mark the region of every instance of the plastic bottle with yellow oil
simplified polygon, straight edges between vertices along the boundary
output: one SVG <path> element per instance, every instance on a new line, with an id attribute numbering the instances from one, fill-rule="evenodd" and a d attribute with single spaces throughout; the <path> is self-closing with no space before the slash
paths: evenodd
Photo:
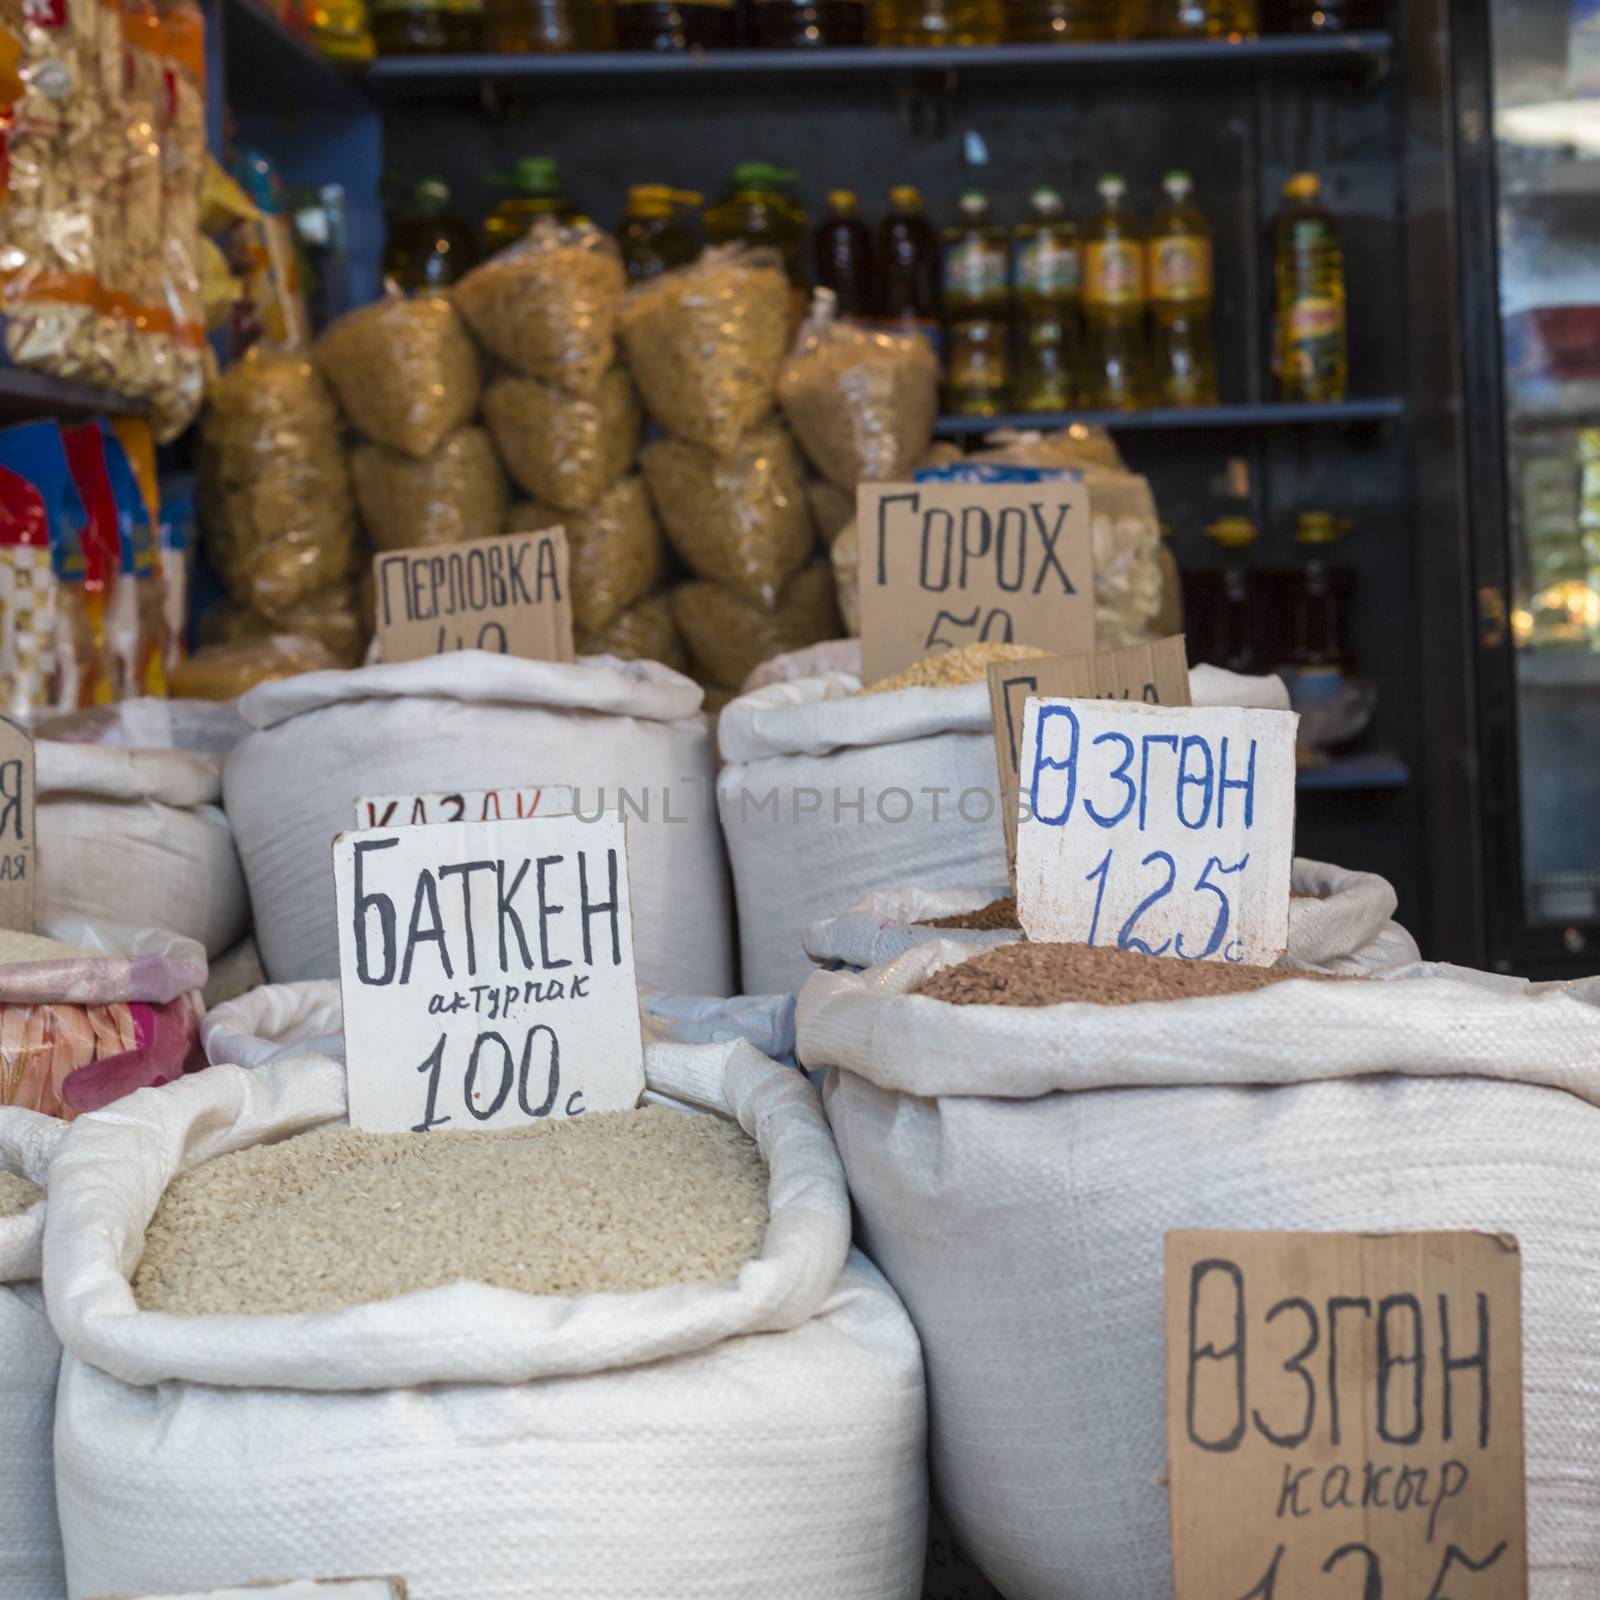
<path id="1" fill-rule="evenodd" d="M 1055 189 L 1039 188 L 1030 197 L 1031 218 L 1015 227 L 1012 237 L 1017 346 L 1011 405 L 1019 412 L 1052 412 L 1068 410 L 1077 403 L 1082 352 L 1081 324 L 1082 246 L 1075 224 L 1066 217 L 1063 199 Z"/>
<path id="2" fill-rule="evenodd" d="M 1005 10 L 1008 41 L 1016 43 L 1057 43 L 1131 38 L 1139 25 L 1141 5 L 1124 0 L 1008 0 Z"/>
<path id="3" fill-rule="evenodd" d="M 712 244 L 743 243 L 775 249 L 781 256 L 792 283 L 803 290 L 805 282 L 804 250 L 806 239 L 806 218 L 789 193 L 799 174 L 764 161 L 744 161 L 732 168 L 723 196 L 704 211 L 706 238 Z"/>
<path id="4" fill-rule="evenodd" d="M 637 185 L 629 189 L 626 211 L 618 235 L 618 243 L 629 282 L 642 282 L 694 261 L 697 254 L 697 244 L 686 213 L 703 205 L 703 197 L 697 193 L 677 190 L 663 185 Z"/>
<path id="5" fill-rule="evenodd" d="M 1284 206 L 1273 223 L 1274 284 L 1274 368 L 1279 399 L 1296 402 L 1326 402 L 1346 399 L 1348 391 L 1347 315 L 1342 249 L 1336 222 L 1320 201 L 1320 181 L 1314 173 L 1299 173 L 1284 184 Z"/>
<path id="6" fill-rule="evenodd" d="M 1009 336 L 1009 242 L 1006 229 L 991 220 L 988 197 L 981 191 L 970 190 L 961 195 L 961 221 L 944 231 L 943 288 L 945 327 L 945 404 L 950 413 L 990 417 L 1004 412 L 1010 389 Z"/>
<path id="7" fill-rule="evenodd" d="M 1139 32 L 1148 37 L 1175 38 L 1241 38 L 1253 35 L 1259 31 L 1259 8 L 1257 0 L 1143 0 L 1142 20 Z"/>
<path id="8" fill-rule="evenodd" d="M 1188 407 L 1215 404 L 1217 399 L 1217 371 L 1211 324 L 1213 300 L 1212 240 L 1205 216 L 1193 202 L 1193 183 L 1187 172 L 1176 170 L 1164 175 L 1165 202 L 1153 216 L 1146 248 L 1147 278 L 1151 317 L 1152 403 L 1165 407 Z"/>
<path id="9" fill-rule="evenodd" d="M 1137 219 L 1126 203 L 1126 183 L 1115 173 L 1102 176 L 1097 187 L 1103 204 L 1085 232 L 1083 294 L 1085 327 L 1084 402 L 1096 410 L 1135 410 L 1148 403 L 1149 353 L 1145 322 L 1146 301 L 1143 239 Z"/>
<path id="10" fill-rule="evenodd" d="M 1263 654 L 1253 575 L 1249 563 L 1249 553 L 1257 540 L 1257 529 L 1248 517 L 1227 515 L 1206 526 L 1205 534 L 1221 551 L 1222 566 L 1214 616 L 1210 620 L 1211 642 L 1205 658 L 1212 664 L 1241 674 L 1257 674 L 1262 670 Z"/>
<path id="11" fill-rule="evenodd" d="M 484 223 L 485 253 L 492 254 L 524 237 L 541 217 L 550 217 L 561 222 L 573 222 L 581 213 L 562 186 L 557 162 L 551 157 L 533 156 L 519 159 L 509 174 L 485 174 L 486 183 L 510 190 L 505 197 L 496 203 Z"/>
<path id="12" fill-rule="evenodd" d="M 877 43 L 883 46 L 970 46 L 1000 44 L 1005 36 L 1005 0 L 879 0 L 877 11 Z"/>

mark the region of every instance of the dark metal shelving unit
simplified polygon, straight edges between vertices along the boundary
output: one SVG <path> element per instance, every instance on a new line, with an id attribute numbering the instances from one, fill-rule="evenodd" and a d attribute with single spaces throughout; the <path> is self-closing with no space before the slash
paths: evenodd
<path id="1" fill-rule="evenodd" d="M 1178 409 L 1158 408 L 1135 412 L 1088 411 L 1053 413 L 1021 413 L 982 417 L 946 415 L 939 418 L 935 433 L 946 438 L 980 435 L 1003 429 L 1054 430 L 1077 424 L 1102 426 L 1114 431 L 1195 431 L 1344 424 L 1353 425 L 1383 424 L 1401 419 L 1406 407 L 1401 397 L 1378 397 L 1325 403 L 1250 402 Z"/>

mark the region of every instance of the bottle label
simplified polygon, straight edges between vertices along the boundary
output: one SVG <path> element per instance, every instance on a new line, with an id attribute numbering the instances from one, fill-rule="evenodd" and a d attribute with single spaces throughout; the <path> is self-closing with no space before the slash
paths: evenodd
<path id="1" fill-rule="evenodd" d="M 974 391 L 996 394 L 1004 393 L 1008 385 L 1006 353 L 1006 325 L 998 321 L 980 321 L 961 324 L 947 330 L 946 382 L 950 389 L 970 393 Z"/>
<path id="2" fill-rule="evenodd" d="M 945 289 L 947 298 L 967 301 L 986 300 L 1003 297 L 1007 287 L 1007 260 L 1005 250 L 993 241 L 968 239 L 952 245 L 945 255 Z"/>
<path id="3" fill-rule="evenodd" d="M 1055 238 L 1048 234 L 1042 234 L 1024 241 L 1018 250 L 1017 287 L 1025 295 L 1060 299 L 1075 298 L 1081 293 L 1083 272 L 1082 253 L 1077 243 Z"/>
<path id="4" fill-rule="evenodd" d="M 1191 235 L 1152 238 L 1148 246 L 1150 293 L 1152 301 L 1167 304 L 1190 304 L 1209 301 L 1212 295 L 1212 254 L 1209 240 Z"/>
<path id="5" fill-rule="evenodd" d="M 1281 343 L 1280 376 L 1292 379 L 1316 379 L 1329 375 L 1342 359 L 1345 330 L 1344 307 L 1336 298 L 1318 296 L 1299 299 L 1290 305 L 1281 323 Z"/>
<path id="6" fill-rule="evenodd" d="M 1137 243 L 1125 239 L 1088 242 L 1085 250 L 1084 273 L 1084 297 L 1088 304 L 1102 306 L 1137 306 L 1144 300 L 1143 252 Z"/>

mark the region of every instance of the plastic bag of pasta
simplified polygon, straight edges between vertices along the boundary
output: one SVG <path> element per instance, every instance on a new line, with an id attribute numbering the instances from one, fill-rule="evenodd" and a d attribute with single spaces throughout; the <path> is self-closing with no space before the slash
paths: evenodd
<path id="1" fill-rule="evenodd" d="M 854 521 L 856 510 L 855 492 L 844 490 L 823 478 L 814 478 L 807 481 L 806 492 L 814 524 L 825 543 L 831 547 L 839 535 Z"/>
<path id="2" fill-rule="evenodd" d="M 771 412 L 790 332 L 790 288 L 780 261 L 773 253 L 734 245 L 706 251 L 696 263 L 664 274 L 629 291 L 619 323 L 629 367 L 646 409 L 659 425 L 674 436 L 725 455 L 735 449 L 741 435 Z"/>
<path id="3" fill-rule="evenodd" d="M 673 592 L 673 614 L 699 668 L 714 682 L 731 691 L 739 691 L 752 669 L 772 657 L 837 636 L 839 628 L 832 575 L 825 560 L 804 567 L 790 582 L 772 611 L 753 606 L 719 584 L 702 581 L 684 583 Z"/>
<path id="4" fill-rule="evenodd" d="M 575 395 L 591 396 L 615 358 L 615 329 L 625 276 L 619 252 L 611 237 L 589 224 L 565 227 L 543 218 L 530 233 L 469 273 L 453 290 L 453 300 L 485 348 L 514 372 L 558 384 Z"/>
<path id="5" fill-rule="evenodd" d="M 580 655 L 606 654 L 629 660 L 652 660 L 686 674 L 689 669 L 689 659 L 672 614 L 671 605 L 664 594 L 655 594 L 638 601 L 618 614 L 604 627 L 593 633 L 577 633 L 576 653 Z"/>
<path id="6" fill-rule="evenodd" d="M 557 385 L 504 374 L 490 383 L 483 396 L 484 415 L 506 467 L 519 486 L 544 505 L 572 512 L 592 506 L 629 466 L 638 448 L 642 418 L 629 378 L 619 366 L 603 375 L 590 398 L 580 398 Z"/>
<path id="7" fill-rule="evenodd" d="M 278 621 L 304 600 L 348 578 L 355 558 L 356 522 L 336 410 L 327 388 L 305 355 L 252 352 L 226 370 L 212 392 L 202 423 L 198 494 L 203 533 L 210 560 L 236 602 Z"/>
<path id="8" fill-rule="evenodd" d="M 386 550 L 457 543 L 500 533 L 508 501 L 505 479 L 487 432 L 473 425 L 453 433 L 435 450 L 421 461 L 379 445 L 356 445 L 350 456 L 351 476 L 362 523 L 375 547 Z"/>
<path id="9" fill-rule="evenodd" d="M 573 621 L 576 632 L 592 635 L 603 631 L 624 609 L 653 589 L 665 574 L 665 551 L 643 481 L 635 474 L 622 478 L 589 510 L 567 513 L 536 504 L 513 506 L 507 522 L 507 532 L 530 532 L 556 526 L 564 528 L 568 546 Z"/>
<path id="10" fill-rule="evenodd" d="M 324 332 L 315 347 L 315 360 L 354 427 L 368 439 L 421 460 L 474 415 L 481 387 L 479 359 L 470 335 L 448 299 L 389 296 L 343 315 Z"/>
<path id="11" fill-rule="evenodd" d="M 640 462 L 672 547 L 699 577 L 721 583 L 748 602 L 771 610 L 787 580 L 806 563 L 815 542 L 798 454 L 783 424 L 775 418 L 744 435 L 733 453 L 722 456 L 676 439 L 662 438 L 644 447 Z"/>
<path id="12" fill-rule="evenodd" d="M 780 375 L 778 391 L 781 408 L 813 465 L 835 485 L 850 492 L 862 481 L 893 481 L 906 477 L 929 448 L 938 411 L 939 366 L 926 340 L 869 331 L 835 322 L 836 296 L 820 289 L 793 354 Z"/>

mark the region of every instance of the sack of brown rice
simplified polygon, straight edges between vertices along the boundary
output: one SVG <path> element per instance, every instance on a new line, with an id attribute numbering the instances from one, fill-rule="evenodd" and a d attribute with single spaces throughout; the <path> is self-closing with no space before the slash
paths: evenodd
<path id="1" fill-rule="evenodd" d="M 67 1590 L 54 1487 L 53 1429 L 60 1346 L 47 1318 L 40 1283 L 47 1175 L 50 1161 L 66 1130 L 66 1123 L 30 1111 L 0 1106 L 0 1414 L 5 1417 L 5 1449 L 0 1452 L 0 1592 L 15 1600 L 60 1600 Z"/>
<path id="2" fill-rule="evenodd" d="M 433 451 L 420 460 L 379 445 L 356 445 L 350 456 L 351 477 L 363 524 L 375 548 L 383 551 L 458 543 L 500 533 L 507 503 L 506 481 L 487 431 L 471 425 L 451 434 Z"/>
<path id="3" fill-rule="evenodd" d="M 483 397 L 484 414 L 506 467 L 519 486 L 540 502 L 567 512 L 587 509 L 627 470 L 637 452 L 643 419 L 626 373 L 615 366 L 600 379 L 590 398 L 580 398 L 555 385 L 535 379 L 501 376 L 490 383 Z"/>
<path id="4" fill-rule="evenodd" d="M 592 396 L 615 358 L 615 327 L 626 276 L 612 237 L 588 224 L 565 227 L 542 218 L 529 234 L 474 269 L 452 291 L 452 299 L 484 347 L 514 373 L 556 384 L 578 396 Z"/>
<path id="5" fill-rule="evenodd" d="M 922 987 L 984 988 L 961 974 L 1021 950 L 1113 957 L 1182 978 L 1209 964 L 1053 945 L 987 951 L 934 942 L 861 974 L 814 974 L 799 996 L 799 1053 L 811 1071 L 828 1069 L 825 1100 L 860 1218 L 862 1244 L 906 1300 L 938 1380 L 929 1392 L 934 1487 L 963 1546 L 1010 1600 L 1136 1600 L 1170 1592 L 1162 1240 L 1170 1229 L 1481 1230 L 1517 1239 L 1522 1265 L 1530 1595 L 1589 1593 L 1600 1579 L 1600 1405 L 1586 1363 L 1574 1363 L 1600 1304 L 1600 1250 L 1589 1205 L 1551 1204 L 1551 1173 L 1567 1195 L 1600 1193 L 1600 1014 L 1593 985 L 1537 985 L 1430 963 L 1364 979 L 1289 979 L 1240 993 L 1136 1004 L 951 1004 Z"/>
<path id="6" fill-rule="evenodd" d="M 592 507 L 580 512 L 563 512 L 543 505 L 513 505 L 507 519 L 507 532 L 531 532 L 559 526 L 566 532 L 574 626 L 579 633 L 593 634 L 608 627 L 628 607 L 655 587 L 666 573 L 665 549 L 642 478 L 632 473 L 613 484 Z"/>
<path id="7" fill-rule="evenodd" d="M 846 670 L 825 671 L 812 679 L 776 683 L 741 696 L 723 710 L 717 729 L 724 766 L 718 780 L 723 831 L 735 879 L 744 988 L 762 993 L 797 989 L 811 969 L 802 943 L 805 928 L 858 904 L 867 893 L 909 885 L 932 891 L 1006 882 L 1007 868 L 987 682 L 862 695 L 857 653 Z M 1287 708 L 1287 696 L 1279 679 L 1245 678 L 1206 667 L 1190 674 L 1195 704 L 1262 704 Z"/>
<path id="8" fill-rule="evenodd" d="M 201 1590 L 247 1572 L 404 1573 L 412 1600 L 473 1600 L 525 1592 L 530 1571 L 550 1593 L 735 1600 L 784 1586 L 804 1550 L 808 1584 L 837 1600 L 912 1600 L 918 1591 L 926 1527 L 925 1400 L 916 1334 L 879 1274 L 850 1248 L 850 1204 L 816 1093 L 802 1076 L 740 1043 L 646 1048 L 647 1107 L 495 1134 L 371 1135 L 338 1131 L 346 1102 L 342 1066 L 312 1054 L 248 1070 L 224 1065 L 77 1129 L 52 1166 L 44 1287 L 66 1347 L 57 1416 L 57 1482 L 70 1582 L 80 1595 Z M 407 1199 L 436 1192 L 454 1242 L 440 1250 L 389 1201 L 397 1173 L 413 1175 Z M 507 1230 L 502 1167 L 515 1158 L 543 1207 Z M 360 1473 L 306 1474 L 309 1437 L 329 1459 L 361 1462 Z M 503 1514 L 505 1483 L 538 1484 L 516 1517 Z M 685 1281 L 596 1293 L 589 1286 L 665 1274 Z M 334 1264 L 334 1295 L 301 1281 L 318 1260 Z M 591 1190 L 605 1191 L 607 1251 L 587 1247 L 601 1231 Z M 255 1246 L 242 1252 L 229 1221 L 248 1214 Z M 553 1294 L 513 1286 L 559 1281 Z M 296 1202 L 295 1185 L 327 1199 Z"/>
<path id="9" fill-rule="evenodd" d="M 723 455 L 672 438 L 655 439 L 641 453 L 641 465 L 672 547 L 697 576 L 721 584 L 752 605 L 772 610 L 785 584 L 807 563 L 816 544 L 797 451 L 786 429 L 775 419 L 744 434 L 733 451 Z"/>
<path id="10" fill-rule="evenodd" d="M 813 309 L 779 378 L 778 393 L 783 412 L 813 466 L 840 489 L 851 492 L 863 481 L 896 481 L 908 477 L 929 449 L 939 404 L 939 363 L 925 339 L 869 331 L 834 321 L 836 301 L 828 290 L 818 290 Z"/>
<path id="11" fill-rule="evenodd" d="M 648 595 L 626 608 L 595 632 L 578 632 L 575 637 L 576 652 L 581 655 L 609 655 L 628 660 L 653 660 L 680 672 L 688 672 L 688 655 L 673 619 L 670 603 L 664 594 Z"/>
<path id="12" fill-rule="evenodd" d="M 618 324 L 631 375 L 650 416 L 671 435 L 725 455 L 735 449 L 741 435 L 771 412 L 790 327 L 790 286 L 780 261 L 773 253 L 734 245 L 706 251 L 697 262 L 632 288 L 624 303 Z"/>
<path id="13" fill-rule="evenodd" d="M 699 668 L 714 682 L 735 693 L 761 661 L 836 636 L 839 626 L 830 573 L 825 563 L 817 562 L 803 568 L 789 581 L 771 610 L 752 604 L 718 584 L 703 581 L 681 584 L 673 593 L 673 614 Z"/>
<path id="14" fill-rule="evenodd" d="M 315 346 L 315 360 L 353 426 L 367 439 L 420 460 L 427 456 L 476 412 L 482 383 L 479 359 L 470 336 L 451 301 L 443 298 L 408 298 L 393 293 L 343 315 L 325 330 Z"/>

